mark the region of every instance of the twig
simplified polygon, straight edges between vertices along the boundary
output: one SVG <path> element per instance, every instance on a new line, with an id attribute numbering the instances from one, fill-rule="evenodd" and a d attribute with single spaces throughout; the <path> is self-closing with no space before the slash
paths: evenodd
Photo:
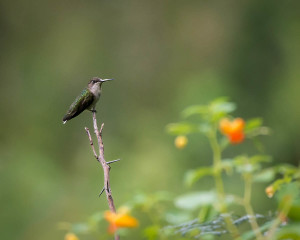
<path id="1" fill-rule="evenodd" d="M 99 159 L 95 150 L 92 138 L 88 128 L 86 126 L 85 129 L 88 135 L 90 142 L 90 144 L 92 148 L 94 155 L 97 161 L 99 161 Z"/>
<path id="2" fill-rule="evenodd" d="M 110 164 L 120 161 L 122 159 L 115 159 L 117 160 L 113 160 L 105 163 L 109 165 Z"/>
<path id="3" fill-rule="evenodd" d="M 104 186 L 99 194 L 99 198 L 101 196 L 105 189 Z"/>
<path id="4" fill-rule="evenodd" d="M 99 196 L 101 195 L 103 191 L 105 191 L 110 211 L 116 213 L 116 211 L 111 191 L 110 186 L 110 181 L 109 174 L 110 168 L 109 163 L 115 162 L 119 160 L 120 159 L 109 162 L 106 162 L 104 156 L 104 147 L 102 137 L 102 133 L 104 125 L 104 123 L 102 123 L 100 130 L 99 132 L 97 122 L 96 116 L 96 112 L 94 110 L 93 112 L 93 121 L 94 131 L 97 137 L 98 144 L 99 150 L 99 155 L 97 155 L 96 150 L 95 150 L 91 135 L 88 128 L 84 127 L 88 135 L 91 147 L 92 147 L 93 153 L 98 162 L 101 164 L 104 172 L 104 187 Z M 115 234 L 115 240 L 119 240 L 120 239 L 119 235 Z"/>

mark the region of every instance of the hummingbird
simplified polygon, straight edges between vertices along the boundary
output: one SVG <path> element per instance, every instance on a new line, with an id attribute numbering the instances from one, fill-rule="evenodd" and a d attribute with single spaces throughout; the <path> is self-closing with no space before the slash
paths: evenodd
<path id="1" fill-rule="evenodd" d="M 89 82 L 88 85 L 75 100 L 71 105 L 68 110 L 66 114 L 63 118 L 63 124 L 64 124 L 69 120 L 77 116 L 85 110 L 89 110 L 93 112 L 96 112 L 95 108 L 96 104 L 100 97 L 101 93 L 101 87 L 103 82 L 110 81 L 114 79 L 102 79 L 97 77 L 93 77 Z"/>

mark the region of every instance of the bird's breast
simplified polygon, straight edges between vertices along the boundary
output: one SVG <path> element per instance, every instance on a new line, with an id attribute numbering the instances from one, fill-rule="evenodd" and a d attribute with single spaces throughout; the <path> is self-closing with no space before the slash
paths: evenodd
<path id="1" fill-rule="evenodd" d="M 101 90 L 99 86 L 95 85 L 93 87 L 89 89 L 90 91 L 94 96 L 96 100 L 98 100 L 101 94 Z"/>

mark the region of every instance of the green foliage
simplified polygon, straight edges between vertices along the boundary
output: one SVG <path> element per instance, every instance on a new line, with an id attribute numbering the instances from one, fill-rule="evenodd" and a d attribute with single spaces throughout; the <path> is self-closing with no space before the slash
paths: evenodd
<path id="1" fill-rule="evenodd" d="M 286 226 L 284 226 L 276 233 L 275 238 L 277 240 L 288 240 L 286 239 L 293 240 L 299 240 L 300 238 L 300 224 L 298 223 L 293 223 Z"/>
<path id="2" fill-rule="evenodd" d="M 201 216 L 206 216 L 206 210 L 215 205 L 220 212 L 229 218 L 224 218 L 225 232 L 230 232 L 232 236 L 236 235 L 239 230 L 234 227 L 230 222 L 230 215 L 227 211 L 228 204 L 233 204 L 242 205 L 245 209 L 246 214 L 250 217 L 254 212 L 251 205 L 251 199 L 252 185 L 255 183 L 268 183 L 273 182 L 268 189 L 267 196 L 272 196 L 284 186 L 294 184 L 293 181 L 299 179 L 299 168 L 284 164 L 265 168 L 265 164 L 269 164 L 273 161 L 270 156 L 260 154 L 249 156 L 245 154 L 230 158 L 222 159 L 221 153 L 232 144 L 241 142 L 244 140 L 234 140 L 235 134 L 231 137 L 217 135 L 218 125 L 222 118 L 230 119 L 221 127 L 227 127 L 224 131 L 230 134 L 239 131 L 239 134 L 243 134 L 248 138 L 253 140 L 256 146 L 258 142 L 256 137 L 260 135 L 269 135 L 270 129 L 264 126 L 262 118 L 254 118 L 246 121 L 244 126 L 233 122 L 230 123 L 231 115 L 237 106 L 234 103 L 228 102 L 227 98 L 219 98 L 206 105 L 196 105 L 188 107 L 183 111 L 182 116 L 185 118 L 195 117 L 196 121 L 186 121 L 184 123 L 175 123 L 167 127 L 169 133 L 177 135 L 185 135 L 195 133 L 204 134 L 208 139 L 213 152 L 213 160 L 211 166 L 202 166 L 198 168 L 187 171 L 184 178 L 185 184 L 190 187 L 195 183 L 203 180 L 203 178 L 208 176 L 214 179 L 216 183 L 216 190 L 193 192 L 177 197 L 174 202 L 175 206 L 179 208 L 190 212 L 199 211 L 201 221 L 209 219 Z M 275 229 L 279 230 L 280 214 L 260 224 L 261 226 L 258 225 L 258 220 L 252 215 L 251 231 L 244 232 L 242 235 L 242 240 L 255 239 L 263 239 L 263 233 L 270 231 L 270 236 L 266 239 L 271 239 Z M 228 174 L 236 173 L 241 175 L 245 183 L 245 193 L 243 197 L 225 194 L 221 172 Z M 284 199 L 279 202 L 278 212 L 285 211 L 291 219 L 296 219 L 292 217 L 292 212 L 298 214 L 298 201 L 294 201 L 289 195 L 283 194 L 285 198 L 278 194 L 279 198 Z M 293 193 L 298 196 L 296 189 L 300 188 L 294 186 Z M 182 235 L 186 235 L 186 230 L 182 230 Z M 193 227 L 189 227 L 188 233 L 192 231 Z M 280 174 L 283 178 L 275 179 Z M 223 231 L 215 231 L 221 235 Z M 259 150 L 263 146 L 259 144 Z"/>
<path id="3" fill-rule="evenodd" d="M 213 101 L 207 105 L 197 105 L 191 106 L 186 108 L 182 113 L 183 118 L 189 118 L 193 116 L 201 119 L 201 122 L 194 124 L 191 122 L 183 122 L 168 124 L 166 128 L 168 133 L 175 135 L 187 135 L 193 133 L 201 133 L 208 134 L 212 129 L 212 124 L 217 123 L 221 118 L 234 111 L 236 107 L 235 104 L 227 101 L 227 98 L 223 97 L 225 98 L 220 98 Z"/>
<path id="4" fill-rule="evenodd" d="M 66 230 L 67 232 L 71 232 L 77 234 L 75 235 L 90 234 L 95 233 L 99 233 L 99 225 L 102 224 L 103 224 L 104 216 L 104 212 L 96 212 L 88 218 L 85 222 L 75 223 L 66 223 L 64 222 L 59 224 L 59 229 Z"/>
<path id="5" fill-rule="evenodd" d="M 185 175 L 185 179 L 184 181 L 188 187 L 189 186 L 190 186 L 202 178 L 206 176 L 212 176 L 214 173 L 214 171 L 212 167 L 203 167 L 195 170 L 191 170 L 187 171 Z"/>
<path id="6" fill-rule="evenodd" d="M 165 219 L 168 224 L 175 225 L 180 224 L 180 223 L 189 221 L 192 217 L 192 215 L 190 211 L 184 211 L 187 209 L 181 209 L 177 210 L 173 209 L 165 213 Z"/>
<path id="7" fill-rule="evenodd" d="M 196 127 L 189 123 L 175 123 L 167 125 L 167 130 L 170 134 L 175 135 L 186 135 L 194 132 L 198 129 Z"/>
<path id="8" fill-rule="evenodd" d="M 200 208 L 201 207 L 211 205 L 216 201 L 216 193 L 213 191 L 201 191 L 203 192 L 198 192 L 190 193 L 180 196 L 176 198 L 175 199 L 174 203 L 176 207 L 187 210 L 195 210 Z"/>
<path id="9" fill-rule="evenodd" d="M 126 205 L 131 207 L 133 209 L 139 209 L 146 212 L 152 211 L 152 210 L 161 204 L 172 200 L 172 198 L 171 194 L 165 191 L 159 191 L 161 192 L 156 192 L 152 194 L 138 193 L 134 195 L 133 199 L 126 204 Z"/>
<path id="10" fill-rule="evenodd" d="M 212 150 L 212 160 L 210 165 L 202 166 L 200 161 L 198 167 L 186 171 L 184 182 L 187 187 L 193 187 L 195 183 L 200 183 L 207 180 L 213 180 L 216 187 L 208 191 L 200 190 L 190 192 L 174 197 L 168 192 L 162 191 L 149 194 L 143 193 L 134 194 L 131 200 L 126 203 L 127 207 L 147 219 L 147 224 L 141 226 L 141 235 L 148 240 L 161 239 L 213 239 L 217 236 L 224 235 L 228 239 L 250 240 L 255 239 L 260 240 L 283 239 L 297 239 L 299 232 L 296 227 L 300 218 L 300 192 L 299 188 L 300 168 L 287 164 L 272 165 L 272 158 L 268 155 L 259 153 L 251 156 L 244 154 L 237 155 L 232 157 L 228 156 L 224 157 L 225 150 L 233 145 L 242 144 L 246 139 L 257 140 L 257 136 L 269 134 L 269 129 L 264 126 L 262 118 L 254 118 L 247 121 L 240 118 L 234 118 L 231 114 L 236 109 L 236 105 L 225 98 L 220 98 L 205 105 L 196 105 L 186 108 L 182 114 L 185 121 L 169 124 L 166 128 L 168 133 L 175 136 L 197 134 L 202 134 L 206 137 Z M 267 196 L 271 197 L 276 196 L 278 207 L 270 210 L 272 214 L 261 215 L 256 213 L 251 203 L 252 196 L 266 194 L 262 191 L 257 191 L 254 184 L 268 183 L 269 185 L 266 189 Z M 71 230 L 75 233 L 86 233 L 98 230 L 97 226 L 103 219 L 103 213 L 98 213 L 90 217 L 87 223 L 73 224 Z M 230 176 L 239 175 L 244 186 L 244 193 L 240 195 L 225 192 L 226 186 L 223 177 L 226 175 Z M 243 208 L 244 215 L 238 216 L 228 208 L 236 209 Z M 167 207 L 167 203 L 173 203 L 174 207 Z M 123 230 L 119 232 L 126 236 L 127 231 Z"/>
<path id="11" fill-rule="evenodd" d="M 253 179 L 254 182 L 269 182 L 273 180 L 274 180 L 274 179 L 276 175 L 276 174 L 273 168 L 268 168 L 263 170 L 258 173 L 254 174 Z"/>
<path id="12" fill-rule="evenodd" d="M 256 233 L 255 235 L 255 231 L 251 230 L 249 231 L 248 231 L 242 234 L 242 239 L 245 240 L 250 240 L 255 239 Z M 268 221 L 266 222 L 257 229 L 255 230 L 258 231 L 265 232 L 269 230 L 273 223 L 272 221 Z"/>
<path id="13" fill-rule="evenodd" d="M 233 164 L 236 168 L 236 170 L 237 172 L 242 174 L 249 173 L 253 174 L 254 172 L 258 172 L 262 167 L 262 163 L 270 162 L 271 160 L 272 159 L 268 156 L 264 155 L 257 155 L 250 157 L 243 155 L 234 157 Z"/>
<path id="14" fill-rule="evenodd" d="M 144 236 L 145 237 L 149 240 L 154 240 L 158 238 L 159 236 L 160 231 L 161 227 L 158 225 L 151 225 L 147 227 L 146 227 L 143 232 Z"/>
<path id="15" fill-rule="evenodd" d="M 252 118 L 254 119 L 249 119 L 246 124 L 245 126 L 245 130 L 246 134 L 248 132 L 250 132 L 262 126 L 263 120 L 260 118 Z"/>
<path id="16" fill-rule="evenodd" d="M 187 118 L 194 115 L 198 116 L 201 118 L 210 122 L 215 122 L 219 120 L 221 118 L 232 112 L 236 109 L 236 105 L 233 103 L 227 101 L 227 98 L 223 97 L 225 98 L 220 98 L 213 101 L 210 104 L 206 105 L 196 105 L 188 107 L 184 110 L 182 114 L 184 118 Z"/>
<path id="17" fill-rule="evenodd" d="M 245 129 L 245 134 L 246 134 L 248 138 L 252 138 L 256 137 L 260 135 L 269 135 L 271 131 L 270 130 L 269 128 L 262 125 L 263 124 L 263 120 L 260 118 L 252 118 L 254 119 L 250 119 L 246 122 Z"/>
<path id="18" fill-rule="evenodd" d="M 70 232 L 73 232 L 77 234 L 85 234 L 90 232 L 91 230 L 91 226 L 90 228 L 89 224 L 85 223 L 74 223 L 76 224 L 72 224 L 72 226 L 70 230 L 72 231 Z"/>

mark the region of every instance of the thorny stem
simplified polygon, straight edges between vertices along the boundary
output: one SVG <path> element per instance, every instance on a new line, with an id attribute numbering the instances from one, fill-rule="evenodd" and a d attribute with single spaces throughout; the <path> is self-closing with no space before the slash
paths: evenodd
<path id="1" fill-rule="evenodd" d="M 259 228 L 259 226 L 256 220 L 256 218 L 253 210 L 251 204 L 252 183 L 252 178 L 251 174 L 245 174 L 244 177 L 245 184 L 244 199 L 243 204 L 247 214 L 252 217 L 249 220 L 251 226 L 254 233 L 255 233 L 257 240 L 261 240 L 264 239 Z"/>
<path id="2" fill-rule="evenodd" d="M 223 182 L 221 174 L 222 172 L 222 168 L 221 164 L 222 162 L 221 153 L 221 149 L 217 139 L 217 128 L 215 125 L 213 129 L 208 136 L 209 140 L 213 153 L 213 160 L 214 176 L 218 198 L 220 205 L 220 212 L 224 215 L 224 219 L 226 223 L 228 229 L 234 239 L 241 239 L 238 230 L 234 224 L 233 223 L 229 213 L 228 212 L 225 200 L 225 195 Z"/>
<path id="3" fill-rule="evenodd" d="M 104 188 L 106 195 L 110 211 L 116 213 L 116 211 L 111 191 L 110 186 L 110 180 L 109 175 L 110 167 L 105 160 L 104 155 L 104 147 L 102 137 L 102 130 L 103 132 L 104 123 L 102 123 L 102 124 L 99 132 L 97 123 L 96 114 L 96 113 L 97 112 L 93 111 L 93 121 L 94 131 L 97 137 L 98 144 L 99 150 L 99 155 L 96 153 L 92 139 L 88 128 L 85 128 L 86 131 L 88 135 L 93 152 L 94 155 L 97 160 L 102 166 L 104 173 Z M 115 240 L 119 240 L 120 239 L 119 235 L 115 232 Z"/>

